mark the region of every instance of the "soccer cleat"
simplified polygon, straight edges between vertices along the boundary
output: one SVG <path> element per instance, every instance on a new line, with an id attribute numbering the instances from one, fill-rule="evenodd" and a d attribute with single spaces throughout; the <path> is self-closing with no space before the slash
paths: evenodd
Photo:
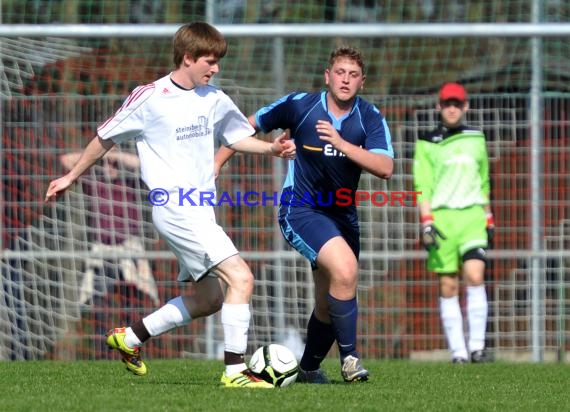
<path id="1" fill-rule="evenodd" d="M 455 357 L 452 359 L 452 363 L 455 364 L 464 364 L 468 363 L 468 360 L 464 358 L 460 357 Z"/>
<path id="2" fill-rule="evenodd" d="M 488 363 L 493 361 L 493 360 L 490 354 L 484 349 L 483 350 L 479 350 L 471 352 L 471 362 L 474 363 Z"/>
<path id="3" fill-rule="evenodd" d="M 275 387 L 273 385 L 257 377 L 248 369 L 245 370 L 226 377 L 225 371 L 222 375 L 221 379 L 221 383 L 227 388 L 238 388 L 267 389 L 271 389 Z"/>
<path id="4" fill-rule="evenodd" d="M 311 371 L 305 371 L 299 367 L 296 382 L 302 383 L 315 384 L 326 384 L 330 383 L 330 382 L 325 373 L 320 369 L 315 370 Z"/>
<path id="5" fill-rule="evenodd" d="M 106 338 L 107 336 L 106 343 L 110 348 L 118 350 L 122 357 L 122 362 L 126 364 L 126 369 L 135 374 L 141 376 L 147 374 L 147 369 L 145 363 L 142 361 L 140 353 L 141 351 L 139 347 L 133 348 L 128 347 L 125 343 L 125 327 L 112 329 L 106 333 Z"/>
<path id="6" fill-rule="evenodd" d="M 342 362 L 341 373 L 345 382 L 366 381 L 368 380 L 369 373 L 362 365 L 360 359 L 353 356 L 349 354 Z"/>

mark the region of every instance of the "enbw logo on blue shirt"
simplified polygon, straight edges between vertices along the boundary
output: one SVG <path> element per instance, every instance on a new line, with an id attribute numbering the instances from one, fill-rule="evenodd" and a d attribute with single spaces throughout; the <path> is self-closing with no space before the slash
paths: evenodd
<path id="1" fill-rule="evenodd" d="M 330 156 L 334 157 L 335 156 L 343 157 L 347 156 L 343 153 L 334 148 L 331 144 L 326 144 L 323 151 L 325 156 Z"/>

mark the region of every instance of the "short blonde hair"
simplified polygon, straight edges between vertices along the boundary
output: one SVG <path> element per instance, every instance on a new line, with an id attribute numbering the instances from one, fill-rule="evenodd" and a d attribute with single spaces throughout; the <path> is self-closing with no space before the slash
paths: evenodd
<path id="1" fill-rule="evenodd" d="M 329 69 L 332 68 L 333 64 L 339 59 L 346 58 L 354 61 L 361 68 L 363 76 L 365 73 L 365 65 L 362 53 L 360 50 L 354 47 L 350 46 L 343 45 L 336 48 L 331 52 L 328 65 Z"/>

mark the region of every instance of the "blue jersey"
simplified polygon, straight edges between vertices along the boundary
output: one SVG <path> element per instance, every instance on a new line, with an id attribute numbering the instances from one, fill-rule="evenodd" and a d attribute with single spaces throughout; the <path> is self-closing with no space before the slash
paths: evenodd
<path id="1" fill-rule="evenodd" d="M 338 119 L 328 112 L 325 91 L 313 93 L 292 93 L 257 111 L 255 115 L 257 125 L 262 131 L 267 132 L 276 129 L 289 129 L 296 146 L 296 158 L 289 163 L 289 169 L 283 187 L 282 201 L 289 193 L 294 197 L 294 201 L 287 197 L 289 203 L 295 206 L 306 206 L 338 214 L 356 214 L 353 197 L 358 185 L 362 169 L 343 154 L 332 147 L 330 143 L 321 140 L 316 130 L 316 124 L 318 120 L 330 121 L 344 140 L 373 152 L 393 157 L 390 131 L 382 114 L 375 106 L 361 98 L 357 97 L 353 107 L 349 113 Z M 347 195 L 351 196 L 352 200 L 348 205 Z"/>

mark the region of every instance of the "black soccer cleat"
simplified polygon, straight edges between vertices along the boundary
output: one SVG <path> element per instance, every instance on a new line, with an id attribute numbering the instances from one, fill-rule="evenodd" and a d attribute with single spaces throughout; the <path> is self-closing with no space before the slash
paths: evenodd
<path id="1" fill-rule="evenodd" d="M 319 384 L 329 384 L 330 382 L 325 373 L 320 369 L 312 371 L 306 371 L 299 367 L 298 374 L 296 381 L 300 383 Z"/>
<path id="2" fill-rule="evenodd" d="M 471 352 L 471 362 L 474 363 L 488 363 L 493 361 L 493 359 L 491 355 L 484 349 L 483 350 L 479 350 Z"/>

